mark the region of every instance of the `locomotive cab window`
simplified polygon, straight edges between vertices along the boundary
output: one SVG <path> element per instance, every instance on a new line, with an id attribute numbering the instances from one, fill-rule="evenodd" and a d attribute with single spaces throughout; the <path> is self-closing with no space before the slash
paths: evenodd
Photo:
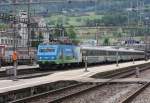
<path id="1" fill-rule="evenodd" d="M 55 52 L 55 49 L 53 48 L 42 48 L 38 51 L 41 52 Z"/>

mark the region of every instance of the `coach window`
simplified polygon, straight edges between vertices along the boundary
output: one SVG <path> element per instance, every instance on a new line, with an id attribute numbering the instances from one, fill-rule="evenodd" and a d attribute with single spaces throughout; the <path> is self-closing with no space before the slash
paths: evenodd
<path id="1" fill-rule="evenodd" d="M 99 54 L 99 55 L 103 56 L 104 55 L 104 51 L 101 51 L 100 49 Z"/>
<path id="2" fill-rule="evenodd" d="M 101 56 L 102 54 L 102 56 L 106 54 L 106 51 L 102 51 L 101 49 L 100 54 Z"/>
<path id="3" fill-rule="evenodd" d="M 100 55 L 100 51 L 98 49 L 98 55 Z"/>
<path id="4" fill-rule="evenodd" d="M 127 53 L 125 52 L 120 52 L 120 55 L 125 55 Z"/>
<path id="5" fill-rule="evenodd" d="M 95 50 L 95 54 L 97 57 L 98 54 L 98 50 Z"/>
<path id="6" fill-rule="evenodd" d="M 109 55 L 112 56 L 114 51 L 108 51 Z"/>
<path id="7" fill-rule="evenodd" d="M 84 51 L 86 52 L 85 55 L 90 55 L 90 51 L 88 50 Z"/>
<path id="8" fill-rule="evenodd" d="M 107 53 L 111 56 L 113 51 L 107 51 Z"/>
<path id="9" fill-rule="evenodd" d="M 133 53 L 131 52 L 132 53 L 128 52 L 126 53 L 131 56 Z"/>
<path id="10" fill-rule="evenodd" d="M 93 56 L 95 56 L 96 52 L 96 50 L 93 50 L 92 55 Z"/>
<path id="11" fill-rule="evenodd" d="M 99 55 L 99 50 L 97 50 L 97 55 Z"/>
<path id="12" fill-rule="evenodd" d="M 94 55 L 93 54 L 93 50 L 88 51 L 90 52 L 90 56 Z"/>
<path id="13" fill-rule="evenodd" d="M 97 55 L 97 50 L 95 50 L 95 54 L 93 55 Z"/>
<path id="14" fill-rule="evenodd" d="M 93 57 L 96 53 L 96 50 L 92 50 L 92 55 Z"/>
<path id="15" fill-rule="evenodd" d="M 102 55 L 100 49 L 99 51 L 99 55 Z"/>
<path id="16" fill-rule="evenodd" d="M 91 56 L 92 55 L 92 51 L 90 50 L 89 50 L 86 52 L 88 53 L 86 54 Z"/>

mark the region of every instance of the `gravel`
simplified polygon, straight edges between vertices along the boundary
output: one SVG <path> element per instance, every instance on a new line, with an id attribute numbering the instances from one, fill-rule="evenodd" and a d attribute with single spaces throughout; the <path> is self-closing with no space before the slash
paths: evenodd
<path id="1" fill-rule="evenodd" d="M 143 72 L 141 72 L 140 77 L 141 78 L 150 79 L 150 69 L 147 70 Z"/>
<path id="2" fill-rule="evenodd" d="M 104 86 L 92 91 L 90 91 L 87 93 L 71 98 L 69 98 L 63 101 L 62 103 L 118 103 L 119 101 L 120 100 L 126 96 L 129 95 L 129 94 L 132 90 L 137 88 L 138 87 L 142 85 L 140 84 L 110 84 L 112 85 L 108 85 Z"/>

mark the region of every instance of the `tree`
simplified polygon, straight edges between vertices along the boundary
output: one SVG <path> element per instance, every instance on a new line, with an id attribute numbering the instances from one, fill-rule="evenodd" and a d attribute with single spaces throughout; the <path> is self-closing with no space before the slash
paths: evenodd
<path id="1" fill-rule="evenodd" d="M 6 24 L 1 23 L 0 26 L 0 30 L 8 28 L 8 25 Z"/>
<path id="2" fill-rule="evenodd" d="M 32 42 L 31 40 L 31 46 L 34 47 L 35 47 L 35 38 L 36 40 L 35 35 L 36 37 L 35 32 L 33 29 L 31 32 L 31 38 Z"/>
<path id="3" fill-rule="evenodd" d="M 40 44 L 41 43 L 42 43 L 44 38 L 42 32 L 40 30 L 38 38 Z"/>
<path id="4" fill-rule="evenodd" d="M 75 40 L 77 36 L 75 30 L 74 31 L 74 26 L 71 25 L 68 30 L 67 33 L 67 34 L 69 37 L 69 38 L 73 40 L 74 38 Z"/>
<path id="5" fill-rule="evenodd" d="M 35 39 L 36 38 L 36 34 L 34 30 L 32 30 L 31 33 L 31 39 Z"/>
<path id="6" fill-rule="evenodd" d="M 72 41 L 72 43 L 77 44 L 79 44 L 80 40 L 78 39 L 77 38 L 77 34 L 76 34 L 74 26 L 71 25 L 67 31 L 67 35 Z"/>
<path id="7" fill-rule="evenodd" d="M 40 30 L 38 37 L 37 35 L 37 40 L 34 39 L 32 42 L 32 47 L 38 47 L 39 44 L 42 43 L 44 38 L 42 32 Z"/>
<path id="8" fill-rule="evenodd" d="M 107 26 L 112 26 L 110 25 L 115 26 L 125 25 L 125 24 L 127 21 L 127 16 L 119 14 L 115 14 L 117 15 L 114 14 L 112 15 L 106 15 L 102 17 L 101 23 L 102 23 Z"/>
<path id="9" fill-rule="evenodd" d="M 63 32 L 65 36 L 67 34 L 66 29 L 62 26 L 64 25 L 60 25 L 58 24 L 54 27 L 54 31 L 53 36 L 55 38 L 61 37 L 63 34 Z"/>
<path id="10" fill-rule="evenodd" d="M 107 38 L 104 38 L 103 45 L 107 46 L 111 43 L 110 42 L 109 38 L 105 37 Z"/>

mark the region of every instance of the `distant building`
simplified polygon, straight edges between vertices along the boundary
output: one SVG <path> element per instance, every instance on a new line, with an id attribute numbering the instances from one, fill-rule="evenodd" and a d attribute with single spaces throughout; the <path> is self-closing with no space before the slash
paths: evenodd
<path id="1" fill-rule="evenodd" d="M 36 17 L 32 17 L 31 20 L 31 26 L 32 24 L 31 28 L 33 25 L 33 29 L 34 27 L 37 33 L 37 37 L 41 31 L 41 34 L 42 32 L 44 42 L 49 42 L 49 32 L 48 32 L 46 27 L 46 23 L 43 17 L 39 17 L 35 16 Z M 37 28 L 36 29 L 36 27 L 37 27 Z M 38 29 L 38 27 L 39 27 L 39 28 Z"/>
<path id="2" fill-rule="evenodd" d="M 28 35 L 27 24 L 23 23 L 19 23 L 19 30 L 18 31 L 22 39 L 21 41 L 21 45 L 24 47 L 28 46 L 27 45 L 28 39 Z M 27 21 L 28 15 L 27 17 L 27 12 L 25 11 L 20 11 L 19 13 L 19 17 L 20 21 Z"/>
<path id="3" fill-rule="evenodd" d="M 44 28 L 42 27 L 46 27 L 46 23 L 43 17 L 42 17 L 34 16 L 36 17 L 32 17 L 30 18 L 30 22 L 31 30 L 30 28 L 31 32 L 33 29 L 36 33 L 36 36 L 38 36 L 40 32 L 42 33 L 44 42 L 49 42 L 49 33 L 48 33 L 46 28 Z M 21 37 L 22 38 L 21 43 L 23 47 L 26 47 L 28 42 L 28 31 L 27 24 L 25 23 L 19 23 L 19 29 L 18 31 Z M 20 21 L 26 21 L 26 23 L 28 19 L 28 15 L 26 11 L 20 11 L 19 14 Z M 29 37 L 32 37 L 32 33 L 31 36 Z M 41 27 L 41 28 L 37 28 L 40 27 Z"/>
<path id="4" fill-rule="evenodd" d="M 18 16 L 20 20 L 20 24 L 19 22 L 16 26 L 17 26 L 15 33 L 16 36 L 15 41 L 17 42 L 15 42 L 18 47 L 27 47 L 28 41 L 28 30 L 27 23 L 28 17 L 27 12 L 22 10 L 22 11 L 19 12 Z M 41 33 L 43 37 L 43 41 L 45 42 L 49 42 L 49 33 L 48 33 L 46 28 L 44 27 L 46 27 L 46 23 L 43 17 L 31 17 L 30 20 L 31 21 L 30 24 L 31 28 L 30 29 L 32 32 L 33 28 L 36 33 L 36 36 L 39 36 L 40 32 Z M 14 31 L 12 27 L 11 29 L 7 29 L 7 30 L 0 31 L 0 44 L 4 45 L 8 45 L 9 47 L 13 47 L 14 45 L 13 46 L 14 42 Z M 40 27 L 42 28 L 37 28 Z M 30 37 L 31 39 L 31 36 Z"/>
<path id="5" fill-rule="evenodd" d="M 86 39 L 88 40 L 83 40 L 82 43 L 82 45 L 86 45 L 95 46 L 97 45 L 97 40 L 93 39 Z"/>
<path id="6" fill-rule="evenodd" d="M 14 36 L 14 30 L 12 29 L 7 29 L 9 30 L 1 31 L 0 32 L 0 44 L 3 45 L 7 45 L 9 47 L 13 47 L 14 45 L 14 41 L 16 46 L 17 45 L 19 47 L 23 46 L 21 44 L 21 37 L 17 31 L 16 34 L 15 39 Z"/>

